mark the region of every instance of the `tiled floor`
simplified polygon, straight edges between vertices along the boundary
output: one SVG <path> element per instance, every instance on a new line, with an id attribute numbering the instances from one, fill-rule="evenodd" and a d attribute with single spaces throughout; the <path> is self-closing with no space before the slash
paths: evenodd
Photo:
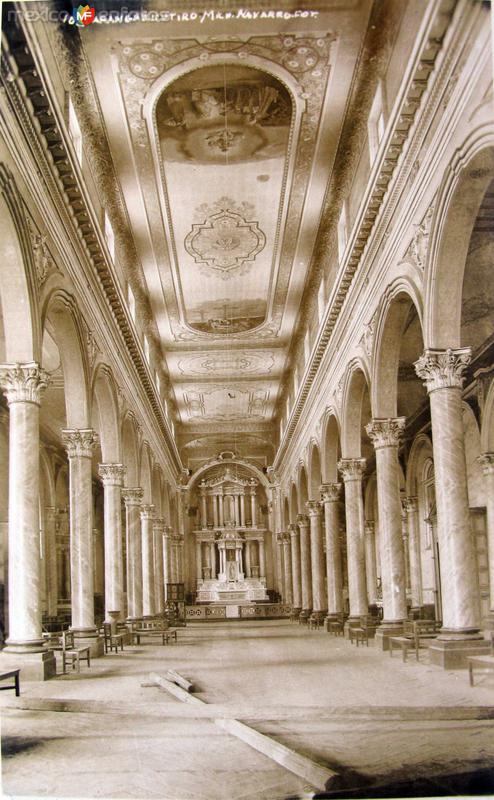
<path id="1" fill-rule="evenodd" d="M 494 721 L 486 717 L 494 717 L 494 675 L 479 676 L 478 685 L 470 689 L 465 671 L 449 673 L 428 664 L 425 650 L 418 665 L 413 658 L 404 664 L 397 653 L 393 659 L 371 646 L 356 648 L 344 640 L 282 621 L 193 624 L 180 632 L 177 646 L 142 645 L 94 661 L 91 668 L 44 683 L 22 683 L 21 699 L 2 691 L 3 790 L 6 794 L 55 797 L 161 798 L 165 800 L 235 798 L 280 798 L 303 795 L 309 788 L 305 781 L 214 726 L 214 717 L 232 716 L 340 773 L 345 787 L 369 786 L 376 781 L 403 780 L 491 768 L 494 764 Z M 208 704 L 201 708 L 184 704 L 157 688 L 141 686 L 152 672 L 162 674 L 172 667 L 195 683 L 198 695 Z"/>

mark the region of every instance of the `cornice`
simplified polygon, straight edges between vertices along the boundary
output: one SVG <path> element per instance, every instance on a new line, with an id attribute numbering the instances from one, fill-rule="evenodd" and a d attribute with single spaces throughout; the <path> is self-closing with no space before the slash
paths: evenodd
<path id="1" fill-rule="evenodd" d="M 451 0 L 443 0 L 432 5 L 402 93 L 392 112 L 392 121 L 387 138 L 381 145 L 381 152 L 371 172 L 363 202 L 329 299 L 325 316 L 322 322 L 285 429 L 274 462 L 274 467 L 278 470 L 292 441 L 337 323 L 357 270 L 363 259 L 371 263 L 382 245 L 386 232 L 437 108 L 451 72 L 452 64 L 457 56 L 457 42 L 451 43 L 442 59 L 433 83 L 429 87 L 429 77 L 434 70 L 452 15 Z M 455 8 L 460 18 L 465 5 L 462 1 L 461 9 Z M 421 102 L 423 107 L 417 124 L 416 117 Z M 422 103 L 423 96 L 427 91 L 427 101 Z M 438 36 L 438 28 L 442 28 L 442 34 Z M 409 141 L 413 126 L 413 139 Z"/>
<path id="2" fill-rule="evenodd" d="M 182 468 L 179 452 L 155 390 L 152 376 L 125 304 L 122 293 L 107 253 L 106 248 L 79 170 L 75 164 L 70 144 L 56 106 L 47 87 L 41 80 L 42 70 L 38 69 L 24 29 L 10 26 L 4 33 L 1 61 L 1 83 L 22 133 L 29 144 L 37 165 L 37 172 L 44 182 L 62 218 L 67 218 L 67 209 L 77 237 L 75 241 L 82 245 L 83 260 L 87 265 L 89 273 L 94 276 L 129 356 L 154 415 L 170 459 L 179 472 Z"/>

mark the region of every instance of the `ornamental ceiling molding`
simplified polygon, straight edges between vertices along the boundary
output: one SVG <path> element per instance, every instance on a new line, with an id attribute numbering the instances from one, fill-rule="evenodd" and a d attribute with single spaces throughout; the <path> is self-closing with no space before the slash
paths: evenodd
<path id="1" fill-rule="evenodd" d="M 152 172 L 160 194 L 162 216 L 169 244 L 174 242 L 171 212 L 164 181 L 165 175 L 161 148 L 157 146 L 156 104 L 163 91 L 178 78 L 206 65 L 227 64 L 249 66 L 275 78 L 287 88 L 292 98 L 293 110 L 281 198 L 285 198 L 280 207 L 274 240 L 272 270 L 265 321 L 254 329 L 238 332 L 217 331 L 219 335 L 240 341 L 253 338 L 275 338 L 281 325 L 298 231 L 295 220 L 300 218 L 307 189 L 313 153 L 313 144 L 317 137 L 321 109 L 329 77 L 334 35 L 330 33 L 321 36 L 305 36 L 300 39 L 288 36 L 256 36 L 240 42 L 216 37 L 201 41 L 194 39 L 139 41 L 120 43 L 114 47 L 114 65 L 126 111 L 140 175 Z M 178 341 L 210 340 L 214 333 L 195 330 L 186 323 L 185 304 L 178 266 L 177 253 L 173 245 L 173 251 L 168 254 L 176 303 L 168 303 L 169 320 L 174 338 Z"/>
<path id="2" fill-rule="evenodd" d="M 241 351 L 229 350 L 185 357 L 178 361 L 178 369 L 182 375 L 206 376 L 229 375 L 236 375 L 240 372 L 244 374 L 270 374 L 275 364 L 275 357 L 272 351 L 251 352 L 247 350 Z"/>
<path id="3" fill-rule="evenodd" d="M 183 392 L 186 413 L 191 421 L 197 418 L 211 421 L 231 421 L 256 418 L 265 419 L 267 414 L 270 395 L 270 390 L 253 387 L 215 385 L 199 390 L 188 390 Z M 206 406 L 206 397 L 225 391 L 229 394 L 239 394 L 247 396 L 247 408 L 245 414 L 238 410 L 231 413 L 222 413 L 208 414 Z"/>
<path id="4" fill-rule="evenodd" d="M 72 156 L 61 129 L 54 121 L 57 117 L 49 88 L 42 80 L 43 71 L 34 59 L 30 46 L 22 29 L 17 26 L 8 26 L 2 44 L 1 67 L 0 72 L 3 88 L 14 113 L 23 136 L 29 141 L 36 163 L 38 172 L 61 218 L 74 225 L 78 235 L 73 241 L 82 243 L 78 251 L 82 263 L 87 263 L 87 271 L 111 308 L 113 317 L 124 340 L 125 346 L 139 376 L 139 384 L 149 402 L 171 463 L 181 466 L 180 456 L 167 421 L 158 402 L 153 382 L 128 319 L 128 315 L 121 302 L 112 271 L 100 243 L 100 232 L 93 227 L 91 215 L 80 187 L 78 175 L 73 166 Z M 18 76 L 13 75 L 9 62 L 17 64 Z M 22 64 L 17 63 L 16 54 L 22 53 Z M 10 36 L 15 36 L 15 48 L 11 48 Z M 67 274 L 73 277 L 68 261 Z M 19 165 L 22 173 L 25 165 Z M 72 213 L 69 217 L 68 208 Z"/>
<path id="5" fill-rule="evenodd" d="M 410 75 L 406 91 L 403 95 L 399 108 L 393 110 L 393 124 L 373 182 L 367 191 L 359 225 L 355 226 L 339 280 L 335 283 L 327 303 L 327 310 L 316 340 L 302 386 L 285 427 L 274 463 L 276 469 L 292 441 L 310 391 L 326 351 L 357 269 L 364 257 L 367 264 L 372 264 L 389 227 L 403 191 L 441 101 L 461 48 L 460 38 L 465 34 L 464 28 L 456 29 L 436 73 L 433 85 L 429 88 L 429 78 L 435 67 L 452 15 L 451 6 L 447 0 L 443 0 L 440 4 L 431 8 L 428 23 L 428 28 L 423 37 L 421 50 L 417 52 L 414 71 Z M 415 124 L 416 111 L 422 105 L 419 122 Z M 420 102 L 427 91 L 426 104 Z M 413 137 L 408 136 L 413 126 Z M 441 28 L 441 35 L 436 31 Z"/>

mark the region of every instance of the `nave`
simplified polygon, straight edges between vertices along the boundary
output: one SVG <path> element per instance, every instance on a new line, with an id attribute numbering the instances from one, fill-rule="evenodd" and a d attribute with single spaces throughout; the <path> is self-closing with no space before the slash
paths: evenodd
<path id="1" fill-rule="evenodd" d="M 201 800 L 277 799 L 312 796 L 316 787 L 215 726 L 214 718 L 235 718 L 314 761 L 330 768 L 336 775 L 327 797 L 383 797 L 387 786 L 399 787 L 399 796 L 492 793 L 492 761 L 494 754 L 492 694 L 494 679 L 481 677 L 471 689 L 465 672 L 438 672 L 421 650 L 420 662 L 390 658 L 372 646 L 355 648 L 348 641 L 286 621 L 193 623 L 180 632 L 177 645 L 129 647 L 100 659 L 92 668 L 43 683 L 27 683 L 19 700 L 2 696 L 3 760 L 3 789 L 6 794 L 47 797 L 174 798 Z M 174 668 L 196 685 L 194 694 L 207 704 L 202 708 L 186 704 L 148 682 L 151 673 L 163 674 Z"/>

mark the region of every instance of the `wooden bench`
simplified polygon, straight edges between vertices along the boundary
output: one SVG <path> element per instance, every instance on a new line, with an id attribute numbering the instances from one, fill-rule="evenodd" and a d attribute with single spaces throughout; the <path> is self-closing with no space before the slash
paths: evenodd
<path id="1" fill-rule="evenodd" d="M 12 677 L 14 678 L 14 683 L 6 686 L 0 686 L 0 690 L 10 690 L 14 688 L 16 697 L 20 696 L 20 684 L 19 677 L 20 667 L 6 672 L 0 673 L 0 681 L 2 681 Z"/>
<path id="2" fill-rule="evenodd" d="M 62 670 L 65 675 L 67 662 L 71 663 L 73 669 L 76 668 L 78 673 L 80 670 L 80 659 L 86 659 L 88 667 L 90 667 L 90 647 L 88 646 L 76 647 L 74 641 L 74 633 L 71 631 L 64 631 L 62 634 Z"/>
<path id="3" fill-rule="evenodd" d="M 309 630 L 314 630 L 323 627 L 324 621 L 324 619 L 320 616 L 315 616 L 311 615 L 308 619 L 307 624 Z"/>
<path id="4" fill-rule="evenodd" d="M 394 648 L 401 648 L 403 660 L 403 662 L 406 662 L 408 653 L 408 651 L 415 648 L 415 641 L 413 637 L 407 636 L 394 636 L 388 638 L 390 658 L 392 657 Z"/>
<path id="5" fill-rule="evenodd" d="M 177 642 L 177 628 L 164 628 L 150 627 L 148 628 L 133 628 L 132 635 L 133 644 L 140 645 L 142 637 L 161 638 L 163 646 L 173 640 Z"/>
<path id="6" fill-rule="evenodd" d="M 344 634 L 344 617 L 337 618 L 339 619 L 328 620 L 327 625 L 327 631 L 333 635 L 337 636 L 341 635 L 342 637 Z"/>
<path id="7" fill-rule="evenodd" d="M 475 669 L 482 672 L 494 672 L 494 655 L 484 655 L 482 656 L 478 656 L 468 657 L 469 682 L 472 687 L 474 686 L 473 674 Z"/>

